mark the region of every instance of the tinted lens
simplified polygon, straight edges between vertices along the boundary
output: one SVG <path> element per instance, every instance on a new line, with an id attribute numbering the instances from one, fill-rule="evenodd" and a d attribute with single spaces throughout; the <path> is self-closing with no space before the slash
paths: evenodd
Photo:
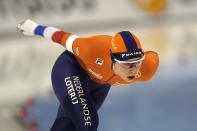
<path id="1" fill-rule="evenodd" d="M 134 65 L 135 64 L 129 63 L 119 63 L 122 67 L 127 68 L 132 68 Z"/>
<path id="2" fill-rule="evenodd" d="M 122 67 L 126 68 L 139 67 L 141 64 L 140 60 L 139 62 L 133 63 L 119 63 Z"/>

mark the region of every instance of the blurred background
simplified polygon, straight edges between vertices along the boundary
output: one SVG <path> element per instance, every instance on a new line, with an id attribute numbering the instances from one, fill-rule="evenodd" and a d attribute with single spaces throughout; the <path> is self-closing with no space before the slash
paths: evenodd
<path id="1" fill-rule="evenodd" d="M 197 45 L 197 0 L 55 0 L 0 0 L 0 131 L 48 131 L 55 119 L 58 106 L 58 103 L 52 89 L 50 78 L 51 70 L 56 59 L 65 49 L 61 46 L 43 38 L 36 36 L 29 37 L 23 35 L 16 30 L 17 23 L 29 18 L 42 25 L 53 26 L 83 37 L 99 34 L 113 35 L 118 32 L 124 30 L 128 30 L 135 33 L 138 37 L 144 50 L 153 50 L 159 53 L 160 61 L 160 65 L 157 73 L 150 81 L 142 83 L 136 83 L 122 87 L 112 87 L 110 92 L 103 106 L 99 112 L 100 123 L 98 131 L 182 131 L 197 131 L 197 61 L 196 57 Z"/>

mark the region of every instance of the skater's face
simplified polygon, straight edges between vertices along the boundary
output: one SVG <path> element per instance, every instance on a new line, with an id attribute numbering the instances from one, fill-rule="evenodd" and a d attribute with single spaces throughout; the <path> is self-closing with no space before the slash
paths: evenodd
<path id="1" fill-rule="evenodd" d="M 137 75 L 139 74 L 139 69 L 140 71 L 141 64 L 143 60 L 143 58 L 132 58 L 134 59 L 130 59 L 124 62 L 115 62 L 113 66 L 113 71 L 114 71 L 116 75 L 118 75 L 124 80 L 128 82 L 132 82 Z"/>

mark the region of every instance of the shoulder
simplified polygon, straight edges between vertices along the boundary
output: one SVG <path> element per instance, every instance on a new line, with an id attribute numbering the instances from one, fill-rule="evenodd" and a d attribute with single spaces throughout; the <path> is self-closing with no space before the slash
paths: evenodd
<path id="1" fill-rule="evenodd" d="M 111 41 L 112 37 L 105 35 L 94 35 L 96 36 L 84 37 L 86 38 L 81 37 L 76 39 L 72 47 L 74 55 L 84 63 L 87 65 L 89 65 L 95 62 L 96 59 L 99 58 L 104 59 L 109 51 Z"/>
<path id="2" fill-rule="evenodd" d="M 80 39 L 87 42 L 87 44 L 88 44 L 96 46 L 101 45 L 105 45 L 110 43 L 112 39 L 112 36 L 106 35 L 96 35 L 88 37 Z"/>
<path id="3" fill-rule="evenodd" d="M 158 65 L 159 63 L 159 56 L 157 52 L 151 51 L 146 51 L 145 54 L 145 62 L 148 61 L 146 62 L 151 62 L 153 64 Z"/>
<path id="4" fill-rule="evenodd" d="M 145 54 L 145 59 L 144 59 L 140 69 L 141 77 L 136 81 L 147 81 L 151 79 L 153 77 L 157 70 L 159 65 L 159 57 L 158 53 L 157 53 L 153 51 L 146 51 Z"/>
<path id="5" fill-rule="evenodd" d="M 77 38 L 75 42 L 79 44 L 81 44 L 89 46 L 98 45 L 102 45 L 108 43 L 109 44 L 111 42 L 112 38 L 112 36 L 106 35 L 96 35 L 88 37 L 83 37 Z"/>
<path id="6" fill-rule="evenodd" d="M 95 35 L 93 36 L 87 37 L 83 38 L 83 37 L 76 39 L 74 46 L 77 46 L 81 49 L 79 50 L 83 50 L 87 53 L 93 54 L 99 52 L 103 51 L 107 49 L 109 49 L 112 38 L 112 36 L 104 35 Z"/>

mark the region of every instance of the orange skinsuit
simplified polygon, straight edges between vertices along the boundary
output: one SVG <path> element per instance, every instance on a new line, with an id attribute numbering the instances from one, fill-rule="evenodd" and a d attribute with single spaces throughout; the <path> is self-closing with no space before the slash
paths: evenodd
<path id="1" fill-rule="evenodd" d="M 57 29 L 55 29 L 52 27 L 47 27 L 39 25 L 35 30 L 35 35 L 40 35 L 62 45 L 68 50 L 73 53 L 82 67 L 89 75 L 92 80 L 99 84 L 102 84 L 107 83 L 116 86 L 120 86 L 133 83 L 133 82 L 140 81 L 146 81 L 151 79 L 155 73 L 158 67 L 159 63 L 159 58 L 157 53 L 152 51 L 145 51 L 145 58 L 143 61 L 140 69 L 141 77 L 137 78 L 136 78 L 131 82 L 130 83 L 125 81 L 119 76 L 115 74 L 112 70 L 112 63 L 110 51 L 110 44 L 112 44 L 112 36 L 106 35 L 98 35 L 92 36 L 85 38 L 80 38 L 76 36 Z"/>

